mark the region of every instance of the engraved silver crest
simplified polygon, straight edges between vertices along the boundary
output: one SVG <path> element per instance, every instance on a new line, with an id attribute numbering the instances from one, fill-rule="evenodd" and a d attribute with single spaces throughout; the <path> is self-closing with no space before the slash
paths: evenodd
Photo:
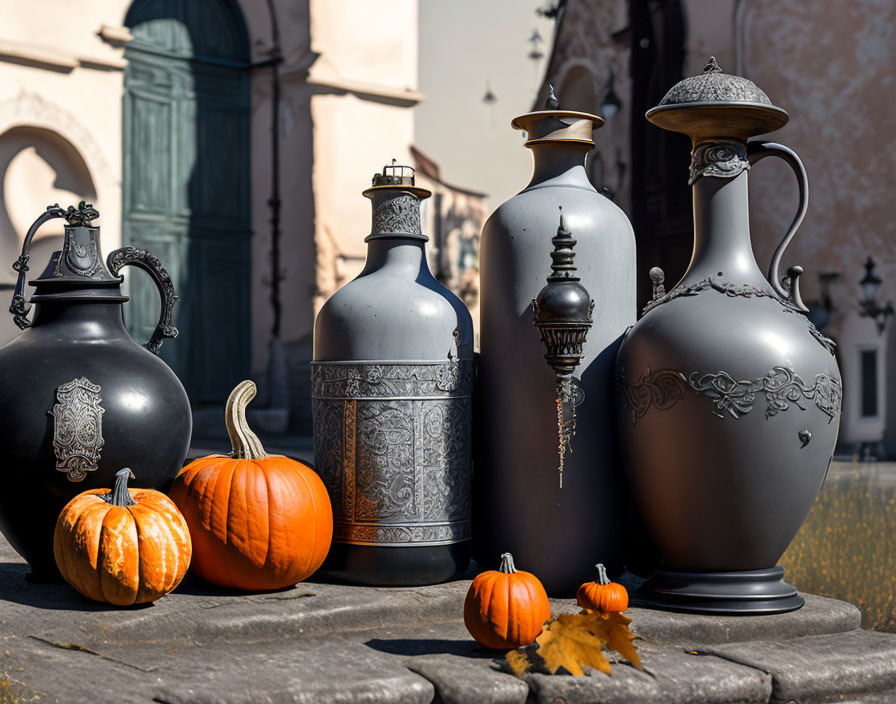
<path id="1" fill-rule="evenodd" d="M 100 385 L 91 383 L 85 376 L 59 386 L 56 391 L 56 403 L 48 413 L 54 417 L 53 445 L 56 458 L 56 467 L 58 471 L 67 473 L 68 479 L 73 482 L 83 481 L 89 471 L 96 471 L 104 443 L 102 435 L 102 416 L 105 411 L 101 406 Z"/>

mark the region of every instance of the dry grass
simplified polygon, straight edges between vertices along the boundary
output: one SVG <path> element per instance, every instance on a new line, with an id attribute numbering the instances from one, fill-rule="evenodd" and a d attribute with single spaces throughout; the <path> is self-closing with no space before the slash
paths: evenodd
<path id="1" fill-rule="evenodd" d="M 787 573 L 787 580 L 803 591 L 845 600 L 858 606 L 863 614 L 863 627 L 896 633 L 896 488 L 884 488 L 854 466 L 852 475 L 827 482 L 804 525 L 781 561 Z"/>
<path id="2" fill-rule="evenodd" d="M 19 704 L 20 701 L 12 692 L 9 681 L 5 678 L 0 678 L 0 704 Z"/>

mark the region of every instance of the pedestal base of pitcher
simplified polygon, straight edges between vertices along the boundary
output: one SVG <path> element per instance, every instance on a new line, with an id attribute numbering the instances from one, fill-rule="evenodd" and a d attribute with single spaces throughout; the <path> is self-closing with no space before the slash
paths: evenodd
<path id="1" fill-rule="evenodd" d="M 769 569 L 719 572 L 697 572 L 666 569 L 661 569 L 645 582 L 633 597 L 632 605 L 674 611 L 721 615 L 756 615 L 782 613 L 798 609 L 806 603 L 794 587 L 783 581 L 784 570 L 780 565 Z"/>

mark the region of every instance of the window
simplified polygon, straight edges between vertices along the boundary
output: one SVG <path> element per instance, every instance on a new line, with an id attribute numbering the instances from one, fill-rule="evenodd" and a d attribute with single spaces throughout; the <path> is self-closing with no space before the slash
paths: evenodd
<path id="1" fill-rule="evenodd" d="M 877 362 L 877 349 L 861 350 L 860 362 L 861 366 L 861 414 L 863 418 L 870 418 L 878 416 L 878 385 Z"/>

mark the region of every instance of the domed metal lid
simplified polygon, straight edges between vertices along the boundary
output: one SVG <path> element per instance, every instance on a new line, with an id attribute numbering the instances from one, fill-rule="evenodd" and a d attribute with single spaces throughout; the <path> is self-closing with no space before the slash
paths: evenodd
<path id="1" fill-rule="evenodd" d="M 696 140 L 713 137 L 728 136 L 745 139 L 749 137 L 778 129 L 787 123 L 789 116 L 784 110 L 773 105 L 767 94 L 746 78 L 722 72 L 714 57 L 710 57 L 701 74 L 683 79 L 671 88 L 657 106 L 646 112 L 647 119 L 661 128 L 690 135 Z"/>

